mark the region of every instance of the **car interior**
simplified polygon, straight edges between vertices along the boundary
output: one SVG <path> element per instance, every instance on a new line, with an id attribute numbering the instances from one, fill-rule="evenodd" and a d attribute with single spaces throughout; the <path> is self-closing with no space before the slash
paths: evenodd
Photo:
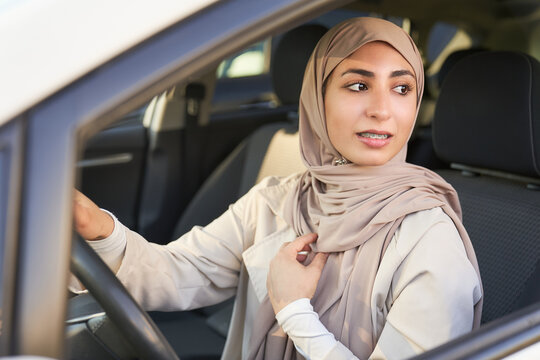
<path id="1" fill-rule="evenodd" d="M 407 161 L 434 170 L 455 187 L 460 197 L 464 224 L 470 235 L 479 263 L 484 289 L 483 324 L 488 324 L 540 301 L 540 133 L 540 48 L 533 44 L 540 34 L 539 5 L 500 4 L 496 9 L 470 4 L 470 9 L 487 12 L 481 16 L 463 13 L 450 13 L 445 17 L 454 21 L 437 21 L 441 14 L 429 14 L 414 7 L 403 9 L 394 2 L 382 2 L 389 8 L 359 2 L 335 10 L 267 39 L 225 59 L 203 75 L 158 94 L 146 105 L 128 114 L 90 139 L 78 166 L 81 170 L 80 189 L 101 207 L 112 211 L 122 223 L 154 242 L 163 244 L 176 239 L 194 226 L 207 224 L 264 177 L 286 175 L 304 170 L 298 147 L 298 101 L 304 69 L 313 47 L 330 26 L 348 17 L 365 15 L 386 17 L 409 31 L 425 55 L 426 85 L 423 103 L 408 148 Z M 151 312 L 150 315 L 181 359 L 219 359 L 225 342 L 234 298 L 207 308 L 181 312 Z M 70 298 L 69 319 L 75 319 L 83 314 L 98 314 L 88 336 L 88 328 L 76 328 L 73 321 L 67 331 L 71 358 L 132 358 L 137 356 L 87 293 Z M 242 61 L 260 61 L 255 75 L 242 75 Z"/>

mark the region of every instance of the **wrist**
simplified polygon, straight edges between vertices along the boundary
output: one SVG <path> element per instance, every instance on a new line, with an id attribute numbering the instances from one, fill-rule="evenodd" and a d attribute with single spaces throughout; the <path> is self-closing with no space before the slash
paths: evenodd
<path id="1" fill-rule="evenodd" d="M 97 216 L 99 220 L 98 222 L 100 225 L 100 229 L 98 235 L 93 237 L 92 239 L 87 239 L 90 241 L 100 240 L 104 239 L 108 237 L 113 233 L 115 225 L 114 220 L 112 216 L 109 212 L 102 209 L 98 209 L 99 213 L 98 212 Z"/>
<path id="2" fill-rule="evenodd" d="M 296 313 L 300 310 L 301 311 L 310 310 L 308 311 L 313 311 L 313 306 L 312 308 L 311 302 L 309 298 L 300 298 L 291 302 L 290 302 L 285 306 L 280 309 L 280 311 L 276 312 L 276 319 L 281 326 L 284 321 L 292 315 Z"/>
<path id="3" fill-rule="evenodd" d="M 276 315 L 279 313 L 286 307 L 290 304 L 296 300 L 291 300 L 293 301 L 280 301 L 272 302 L 272 306 Z"/>

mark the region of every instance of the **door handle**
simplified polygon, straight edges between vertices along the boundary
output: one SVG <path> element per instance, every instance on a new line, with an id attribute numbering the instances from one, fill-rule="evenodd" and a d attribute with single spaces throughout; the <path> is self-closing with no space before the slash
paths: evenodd
<path id="1" fill-rule="evenodd" d="M 77 162 L 77 168 L 86 168 L 100 166 L 114 165 L 128 163 L 133 159 L 133 155 L 129 153 L 122 153 L 106 156 L 93 158 L 89 159 L 85 159 Z"/>

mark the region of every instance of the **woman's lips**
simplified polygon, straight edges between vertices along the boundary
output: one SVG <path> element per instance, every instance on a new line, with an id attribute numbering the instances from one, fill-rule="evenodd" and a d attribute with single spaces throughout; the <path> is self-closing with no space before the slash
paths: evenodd
<path id="1" fill-rule="evenodd" d="M 363 143 L 368 146 L 374 148 L 379 148 L 384 146 L 388 144 L 393 136 L 390 133 L 373 130 L 370 130 L 362 132 L 356 133 L 357 138 Z"/>

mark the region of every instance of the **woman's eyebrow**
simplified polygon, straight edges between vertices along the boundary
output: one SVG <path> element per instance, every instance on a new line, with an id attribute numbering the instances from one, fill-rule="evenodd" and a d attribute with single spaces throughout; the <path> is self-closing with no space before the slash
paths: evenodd
<path id="1" fill-rule="evenodd" d="M 342 77 L 348 74 L 356 74 L 361 75 L 372 78 L 375 77 L 375 73 L 364 69 L 356 68 L 352 68 L 354 69 L 349 69 L 345 71 L 341 74 Z M 396 70 L 391 72 L 390 77 L 410 76 L 414 78 L 415 78 L 415 75 L 410 71 L 405 69 L 403 70 Z"/>
<path id="2" fill-rule="evenodd" d="M 368 77 L 375 77 L 375 74 L 372 72 L 367 70 L 361 69 L 349 69 L 347 70 L 341 74 L 342 77 L 348 74 L 357 74 L 362 75 Z"/>
<path id="3" fill-rule="evenodd" d="M 397 77 L 401 76 L 408 75 L 414 78 L 415 78 L 414 74 L 408 70 L 396 70 L 391 73 L 390 77 Z"/>

